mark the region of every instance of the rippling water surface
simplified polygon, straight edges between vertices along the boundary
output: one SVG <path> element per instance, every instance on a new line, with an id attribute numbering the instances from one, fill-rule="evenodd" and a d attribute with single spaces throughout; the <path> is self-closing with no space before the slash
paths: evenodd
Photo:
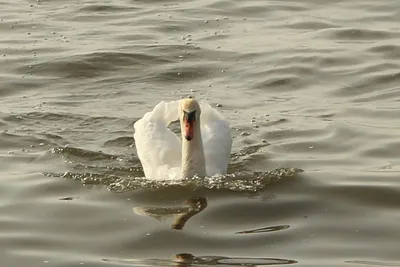
<path id="1" fill-rule="evenodd" d="M 322 266 L 399 266 L 400 140 L 400 2 L 396 0 L 286 1 L 223 0 L 183 1 L 166 0 L 54 1 L 2 0 L 0 4 L 0 248 L 0 266 L 260 266 L 273 265 Z M 144 180 L 132 135 L 134 122 L 161 100 L 174 100 L 189 94 L 199 99 L 208 99 L 230 122 L 234 142 L 228 176 L 159 183 Z"/>

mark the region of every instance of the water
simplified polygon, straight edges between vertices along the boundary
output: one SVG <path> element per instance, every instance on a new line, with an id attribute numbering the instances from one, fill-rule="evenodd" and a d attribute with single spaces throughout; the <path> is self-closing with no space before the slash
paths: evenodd
<path id="1" fill-rule="evenodd" d="M 49 1 L 5 0 L 0 2 L 0 158 L 0 258 L 1 266 L 234 266 L 296 265 L 303 266 L 399 266 L 399 162 L 400 40 L 400 4 L 397 0 L 371 1 L 251 1 L 226 1 L 216 0 L 194 1 Z M 190 94 L 200 99 L 208 99 L 230 121 L 234 141 L 229 176 L 161 183 L 145 181 L 132 136 L 134 122 L 161 100 L 174 100 Z M 187 206 L 194 200 L 205 200 L 206 205 Z"/>

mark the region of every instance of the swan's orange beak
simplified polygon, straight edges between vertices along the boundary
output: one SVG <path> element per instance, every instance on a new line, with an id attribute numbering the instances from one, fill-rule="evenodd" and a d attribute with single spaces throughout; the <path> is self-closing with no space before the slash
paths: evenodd
<path id="1" fill-rule="evenodd" d="M 183 121 L 184 125 L 184 135 L 185 139 L 189 141 L 193 139 L 194 131 L 194 123 L 196 119 L 195 115 L 195 111 L 191 112 L 186 112 L 184 111 Z"/>

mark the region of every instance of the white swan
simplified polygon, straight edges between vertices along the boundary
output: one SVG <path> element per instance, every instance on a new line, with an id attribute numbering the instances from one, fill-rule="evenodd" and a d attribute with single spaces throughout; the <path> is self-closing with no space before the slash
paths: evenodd
<path id="1" fill-rule="evenodd" d="M 145 175 L 147 179 L 157 179 L 164 180 L 190 178 L 196 175 L 203 177 L 226 173 L 231 151 L 232 140 L 228 123 L 222 117 L 220 113 L 205 102 L 198 103 L 196 100 L 190 98 L 177 101 L 167 102 L 163 101 L 156 105 L 152 111 L 147 113 L 134 124 L 135 133 L 134 138 L 138 156 L 142 164 Z M 182 140 L 167 127 L 171 122 L 180 119 Z"/>

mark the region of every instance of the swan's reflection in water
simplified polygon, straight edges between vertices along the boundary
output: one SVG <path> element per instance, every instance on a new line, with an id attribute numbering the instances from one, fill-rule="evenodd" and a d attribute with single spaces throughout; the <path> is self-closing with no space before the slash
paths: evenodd
<path id="1" fill-rule="evenodd" d="M 262 266 L 275 265 L 294 264 L 298 261 L 287 259 L 261 257 L 263 258 L 253 257 L 237 257 L 215 256 L 195 256 L 189 253 L 181 253 L 173 256 L 172 260 L 164 259 L 146 259 L 142 260 L 138 259 L 127 259 L 117 260 L 107 259 L 103 259 L 103 261 L 117 263 L 129 264 L 137 266 L 174 266 L 178 267 L 201 266 L 244 266 L 251 267 Z"/>
<path id="2" fill-rule="evenodd" d="M 171 229 L 182 230 L 185 225 L 189 219 L 204 210 L 207 206 L 207 199 L 204 197 L 191 197 L 184 202 L 189 206 L 183 207 L 134 207 L 133 210 L 136 214 L 141 215 L 146 215 L 155 219 L 162 222 L 166 220 L 167 218 L 171 217 L 175 217 L 171 226 Z"/>
<path id="3" fill-rule="evenodd" d="M 243 266 L 252 267 L 261 266 L 272 265 L 293 264 L 298 262 L 294 260 L 285 259 L 271 258 L 261 258 L 239 257 L 235 257 L 213 256 L 195 256 L 191 254 L 187 253 L 182 253 L 175 255 L 175 260 L 174 260 L 177 264 L 177 266 L 192 266 L 192 264 L 201 265 L 212 265 L 235 266 Z"/>
<path id="4" fill-rule="evenodd" d="M 117 263 L 130 264 L 137 266 L 175 266 L 179 267 L 200 266 L 209 266 L 213 265 L 224 266 L 244 266 L 251 267 L 273 265 L 293 264 L 298 262 L 297 261 L 288 259 L 272 258 L 265 257 L 260 258 L 256 257 L 238 257 L 216 256 L 195 256 L 189 253 L 182 253 L 174 255 L 171 259 L 104 259 L 104 261 Z M 191 197 L 184 202 L 189 206 L 177 207 L 135 207 L 133 209 L 136 214 L 148 216 L 162 222 L 171 217 L 175 217 L 170 228 L 179 230 L 183 229 L 188 220 L 205 209 L 207 206 L 207 199 L 204 197 Z M 282 225 L 280 226 L 272 226 L 236 232 L 235 234 L 250 234 L 263 233 L 288 229 L 290 225 Z"/>

